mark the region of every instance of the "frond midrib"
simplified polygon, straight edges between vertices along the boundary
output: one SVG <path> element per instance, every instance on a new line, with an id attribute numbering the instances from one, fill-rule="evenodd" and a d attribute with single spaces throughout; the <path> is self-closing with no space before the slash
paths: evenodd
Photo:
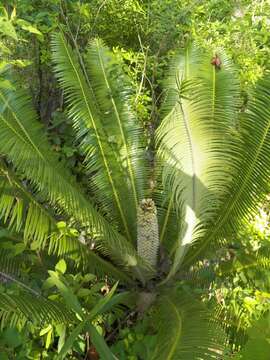
<path id="1" fill-rule="evenodd" d="M 263 146 L 268 133 L 270 129 L 270 121 L 264 132 L 264 134 L 261 142 L 249 167 L 249 170 L 246 177 L 237 193 L 235 197 L 231 196 L 231 200 L 230 201 L 227 205 L 224 211 L 220 217 L 221 220 L 218 223 L 218 224 L 209 236 L 198 250 L 188 259 L 188 263 L 192 262 L 199 254 L 210 242 L 216 235 L 220 229 L 224 224 L 227 220 L 229 216 L 231 211 L 244 190 L 245 186 L 249 180 L 255 167 L 258 157 L 259 159 L 260 152 Z"/>
<path id="2" fill-rule="evenodd" d="M 61 33 L 60 35 L 61 37 L 62 43 L 64 47 L 70 63 L 76 75 L 83 97 L 92 125 L 96 134 L 97 139 L 99 147 L 101 152 L 102 158 L 107 174 L 109 181 L 111 185 L 112 189 L 116 202 L 125 230 L 126 234 L 131 242 L 131 237 L 128 225 L 126 221 L 118 194 L 114 184 L 114 181 L 110 173 L 110 171 L 101 142 L 99 133 L 91 112 L 83 86 L 80 77 L 76 68 L 69 53 L 68 49 Z"/>
<path id="3" fill-rule="evenodd" d="M 0 160 L 0 171 L 7 179 L 10 184 L 16 187 L 29 199 L 31 203 L 33 203 L 49 218 L 51 222 L 54 222 L 55 221 L 51 214 L 46 210 L 44 208 L 35 198 L 32 194 L 25 189 L 16 178 L 15 174 L 13 173 L 11 173 L 10 169 L 4 169 L 2 164 Z M 10 176 L 10 174 L 12 176 L 12 180 Z"/>
<path id="4" fill-rule="evenodd" d="M 196 213 L 196 168 L 195 163 L 194 150 L 192 138 L 191 131 L 190 127 L 188 123 L 181 99 L 179 99 L 178 103 L 180 107 L 182 115 L 184 126 L 188 140 L 189 146 L 189 151 L 191 160 L 192 174 L 192 195 L 191 208 L 194 213 Z M 175 242 L 175 246 L 171 249 L 170 255 L 171 255 L 176 251 L 179 246 L 178 242 Z M 180 243 L 180 247 L 182 246 Z"/>
<path id="5" fill-rule="evenodd" d="M 165 234 L 167 225 L 171 211 L 173 207 L 174 200 L 173 198 L 173 194 L 171 194 L 168 207 L 166 212 L 165 219 L 162 225 L 161 232 L 160 241 L 162 244 Z M 185 67 L 184 71 L 185 75 L 185 79 L 187 79 L 189 75 L 190 71 L 189 66 L 189 55 L 190 57 L 189 50 L 188 46 L 185 50 Z M 178 103 L 177 101 L 170 111 L 162 121 L 166 121 L 166 118 L 169 118 L 175 111 L 177 107 L 177 104 L 181 106 L 182 115 L 183 113 L 183 108 L 182 108 L 181 104 L 181 100 L 180 98 Z M 171 254 L 174 252 L 177 245 L 176 245 L 171 249 Z M 176 78 L 176 73 L 175 76 Z"/>
<path id="6" fill-rule="evenodd" d="M 0 96 L 2 99 L 5 105 L 9 110 L 12 114 L 16 120 L 16 121 L 20 128 L 23 132 L 34 149 L 45 162 L 46 160 L 43 155 L 39 150 L 37 146 L 34 143 L 25 129 L 22 125 L 17 115 L 10 106 L 8 102 L 4 96 L 3 95 L 1 91 L 0 92 Z M 27 145 L 27 143 L 20 134 L 18 134 L 14 128 L 7 123 L 2 115 L 1 114 L 1 118 L 10 129 L 14 132 L 15 132 L 18 137 L 20 137 Z"/>
<path id="7" fill-rule="evenodd" d="M 15 174 L 11 173 L 12 172 L 8 169 L 3 169 L 3 163 L 2 165 L 0 161 L 0 172 L 6 177 L 10 184 L 18 188 L 29 200 L 33 204 L 40 209 L 40 210 L 45 216 L 49 218 L 51 224 L 56 230 L 57 228 L 57 222 L 53 217 L 34 197 L 34 196 L 25 189 L 16 178 Z M 97 254 L 91 250 L 89 250 L 89 256 L 94 258 L 97 262 L 101 263 L 104 267 L 109 269 L 110 273 L 114 274 L 116 277 L 121 279 L 125 282 L 129 283 L 131 280 L 125 273 L 118 269 L 112 264 L 103 259 Z"/>
<path id="8" fill-rule="evenodd" d="M 176 306 L 167 298 L 167 303 L 171 306 L 173 310 L 176 315 L 176 317 L 178 320 L 179 325 L 176 336 L 171 348 L 170 352 L 168 353 L 167 360 L 171 360 L 175 352 L 176 348 L 181 336 L 182 330 L 182 320 L 178 310 Z"/>
<path id="9" fill-rule="evenodd" d="M 132 168 L 128 150 L 127 144 L 122 125 L 120 115 L 117 108 L 114 98 L 110 95 L 110 99 L 112 103 L 115 114 L 120 131 L 125 150 L 127 155 L 127 159 L 130 176 L 134 198 L 135 203 L 135 207 L 136 209 L 138 203 L 136 187 L 135 186 L 134 176 Z M 105 70 L 103 61 L 100 53 L 100 49 L 99 45 L 97 46 L 99 59 L 102 71 L 107 88 L 111 94 L 111 88 L 107 78 Z"/>

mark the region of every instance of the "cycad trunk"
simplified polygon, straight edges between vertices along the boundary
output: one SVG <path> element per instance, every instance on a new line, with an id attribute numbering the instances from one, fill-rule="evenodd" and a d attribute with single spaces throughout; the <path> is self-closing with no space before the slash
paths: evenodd
<path id="1" fill-rule="evenodd" d="M 158 223 L 157 216 L 157 212 L 155 204 L 152 199 L 143 199 L 140 203 L 138 207 L 137 220 L 137 250 L 139 255 L 145 260 L 154 268 L 156 268 L 158 259 L 159 241 Z"/>

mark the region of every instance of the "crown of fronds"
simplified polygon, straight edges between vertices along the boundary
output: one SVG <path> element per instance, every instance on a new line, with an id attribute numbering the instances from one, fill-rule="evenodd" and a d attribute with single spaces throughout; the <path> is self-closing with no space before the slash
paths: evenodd
<path id="1" fill-rule="evenodd" d="M 237 230 L 256 213 L 258 205 L 269 191 L 270 159 L 270 76 L 261 79 L 249 97 L 245 111 L 240 110 L 240 91 L 235 69 L 221 50 L 212 62 L 213 54 L 190 47 L 176 53 L 172 60 L 164 85 L 164 97 L 160 111 L 161 121 L 156 133 L 155 189 L 148 189 L 149 175 L 146 153 L 145 133 L 134 109 L 134 88 L 119 59 L 98 39 L 91 41 L 84 56 L 70 46 L 60 31 L 52 38 L 52 55 L 56 77 L 64 93 L 68 115 L 72 122 L 77 144 L 84 156 L 84 170 L 89 179 L 89 192 L 84 191 L 53 150 L 29 97 L 16 81 L 9 87 L 0 87 L 0 217 L 12 231 L 19 233 L 26 242 L 35 242 L 40 249 L 63 256 L 69 256 L 86 264 L 93 270 L 130 283 L 137 279 L 143 282 L 154 278 L 160 242 L 168 254 L 168 269 L 164 283 L 205 255 L 209 249 Z M 158 335 L 160 339 L 151 359 L 175 359 L 181 356 L 186 359 L 220 358 L 223 350 L 223 339 L 214 322 L 207 322 L 204 310 L 198 305 L 178 297 L 174 291 L 167 292 L 162 285 L 163 295 L 155 307 L 160 323 Z M 0 300 L 2 320 L 12 317 L 24 320 L 31 317 L 36 321 L 65 321 L 68 314 L 60 305 L 33 294 L 20 296 L 3 293 Z M 142 221 L 137 221 L 138 206 L 146 201 L 150 192 L 154 199 L 148 199 L 154 209 L 149 226 L 149 235 L 142 234 Z M 94 250 L 58 226 L 59 219 L 72 222 L 76 228 L 88 230 Z M 1 276 L 7 281 L 17 281 L 12 265 L 6 258 Z M 172 322 L 168 331 L 168 318 Z"/>

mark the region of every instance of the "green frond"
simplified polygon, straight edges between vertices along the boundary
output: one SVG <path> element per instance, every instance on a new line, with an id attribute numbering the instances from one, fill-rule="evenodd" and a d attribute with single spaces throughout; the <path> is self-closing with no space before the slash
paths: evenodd
<path id="1" fill-rule="evenodd" d="M 85 154 L 85 162 L 97 201 L 108 217 L 116 221 L 127 238 L 135 243 L 136 239 L 134 229 L 136 222 L 136 212 L 137 202 L 143 190 L 141 182 L 143 168 L 140 142 L 141 132 L 137 120 L 131 108 L 130 93 L 130 88 L 121 70 L 121 66 L 116 64 L 111 53 L 97 40 L 90 45 L 87 55 L 87 77 L 81 68 L 76 54 L 67 43 L 62 33 L 54 34 L 52 45 L 55 70 L 61 86 L 64 90 L 68 106 L 68 113 L 73 122 L 80 145 Z"/>
<path id="2" fill-rule="evenodd" d="M 75 263 L 76 267 L 81 268 L 85 271 L 90 272 L 103 277 L 106 276 L 109 278 L 122 281 L 125 283 L 132 283 L 133 279 L 123 271 L 117 267 L 111 262 L 103 258 L 96 250 L 92 250 L 85 244 L 81 243 L 77 237 L 71 237 L 63 233 L 54 233 L 49 236 L 48 242 L 48 254 L 54 254 L 62 258 L 72 259 Z"/>
<path id="3" fill-rule="evenodd" d="M 164 137 L 168 130 L 167 128 L 170 123 L 170 120 L 173 116 L 179 103 L 180 92 L 177 88 L 182 86 L 182 92 L 185 87 L 180 82 L 188 78 L 195 78 L 197 74 L 201 56 L 201 52 L 196 47 L 187 47 L 185 51 L 181 51 L 171 59 L 163 84 L 164 97 L 161 105 L 160 114 L 162 121 L 156 133 L 156 145 L 158 152 L 156 169 L 156 177 L 157 181 L 155 195 L 156 203 L 158 207 L 160 230 L 160 241 L 165 245 L 172 255 L 175 249 L 176 242 L 183 224 L 178 220 L 179 216 L 179 206 L 175 201 L 175 195 L 164 177 L 164 170 L 169 166 L 167 148 L 159 149 L 162 136 L 162 128 L 164 128 Z M 171 172 L 175 178 L 173 168 Z"/>
<path id="4" fill-rule="evenodd" d="M 171 68 L 167 83 L 167 92 L 163 106 L 164 119 L 157 131 L 158 152 L 164 163 L 163 172 L 163 185 L 172 198 L 181 226 L 180 233 L 175 235 L 175 246 L 172 250 L 174 261 L 169 277 L 173 276 L 178 269 L 187 251 L 193 243 L 202 239 L 205 232 L 212 222 L 224 196 L 228 193 L 230 183 L 237 170 L 236 151 L 238 147 L 238 137 L 233 135 L 233 128 L 236 123 L 239 100 L 239 89 L 234 70 L 225 55 L 221 53 L 222 65 L 220 70 L 211 64 L 211 54 L 199 52 L 195 49 L 187 48 L 185 53 L 177 56 Z M 167 199 L 169 206 L 172 200 Z"/>
<path id="5" fill-rule="evenodd" d="M 156 323 L 159 330 L 157 340 L 156 347 L 150 359 L 153 360 L 176 360 L 180 359 L 191 360 L 196 360 L 221 359 L 224 351 L 226 340 L 226 336 L 223 330 L 211 313 L 206 310 L 201 303 L 191 298 L 183 293 L 177 293 L 172 291 L 161 297 L 156 307 Z"/>
<path id="6" fill-rule="evenodd" d="M 270 322 L 269 324 L 270 316 L 269 311 L 265 313 L 259 318 L 255 320 L 247 330 L 247 335 L 246 339 L 245 344 L 242 344 L 241 350 L 235 357 L 236 360 L 254 360 L 252 359 L 268 360 L 269 356 L 270 349 L 270 345 L 268 340 L 270 331 Z"/>
<path id="7" fill-rule="evenodd" d="M 49 199 L 51 203 L 57 210 L 75 218 L 79 224 L 90 227 L 97 238 L 99 250 L 106 255 L 109 255 L 111 259 L 131 270 L 140 265 L 140 260 L 137 256 L 135 248 L 108 223 L 99 213 L 96 209 L 85 197 L 81 190 L 75 185 L 72 177 L 60 162 L 52 151 L 49 144 L 44 135 L 44 129 L 37 120 L 37 116 L 31 106 L 29 99 L 22 90 L 0 89 L 0 152 L 6 156 L 12 161 L 17 171 L 27 178 L 34 189 L 42 194 L 43 197 Z"/>
<path id="8" fill-rule="evenodd" d="M 205 263 L 203 264 L 196 264 L 196 266 L 192 266 L 188 271 L 179 271 L 177 274 L 176 279 L 182 281 L 184 281 L 186 285 L 187 284 L 192 288 L 196 288 L 201 287 L 199 288 L 209 289 L 209 288 L 214 281 L 216 276 L 215 266 L 213 264 L 209 263 Z"/>
<path id="9" fill-rule="evenodd" d="M 84 260 L 83 267 L 89 271 L 91 271 L 97 275 L 120 281 L 124 283 L 131 284 L 133 283 L 133 279 L 128 275 L 120 269 L 112 264 L 112 263 L 104 259 L 93 251 L 89 250 L 87 251 L 86 252 L 84 248 Z"/>
<path id="10" fill-rule="evenodd" d="M 75 321 L 75 317 L 70 310 L 66 308 L 64 304 L 48 300 L 42 297 L 40 293 L 27 284 L 22 274 L 22 264 L 26 264 L 27 257 L 22 255 L 13 256 L 8 250 L 0 250 L 0 280 L 4 285 L 13 283 L 16 284 L 16 292 L 14 293 L 9 289 L 5 292 L 1 289 L 0 304 L 0 318 L 1 328 L 8 324 L 10 326 L 23 326 L 27 321 L 41 326 L 42 324 L 51 323 L 55 324 L 62 323 L 68 323 Z M 17 292 L 20 288 L 21 292 Z"/>
<path id="11" fill-rule="evenodd" d="M 178 221 L 178 216 L 175 205 L 174 198 L 168 186 L 165 187 L 162 180 L 162 162 L 158 159 L 156 159 L 156 170 L 155 174 L 156 180 L 153 198 L 157 206 L 158 220 L 160 232 L 160 244 L 165 247 L 167 252 L 171 254 L 175 246 L 175 240 L 180 231 L 181 227 L 181 222 Z"/>
<path id="12" fill-rule="evenodd" d="M 56 324 L 65 322 L 69 324 L 77 318 L 68 310 L 73 307 L 70 304 L 73 304 L 74 298 L 71 299 L 71 293 L 66 295 L 70 302 L 69 309 L 67 309 L 64 304 L 48 300 L 42 297 L 40 293 L 33 289 L 22 279 L 20 266 L 21 264 L 21 256 L 11 257 L 9 251 L 0 251 L 0 281 L 4 284 L 15 283 L 20 290 L 25 290 L 19 294 L 1 293 L 0 308 L 0 321 L 2 321 L 2 326 L 4 326 L 8 319 L 14 321 L 14 325 L 19 325 L 24 323 L 30 321 L 36 325 L 41 325 L 45 323 L 51 323 Z M 61 284 L 59 291 L 65 292 L 67 289 L 64 284 L 56 277 L 57 281 Z M 55 276 L 53 272 L 49 272 L 51 276 Z M 79 306 L 77 312 L 81 311 Z M 75 297 L 75 306 L 77 303 Z"/>
<path id="13" fill-rule="evenodd" d="M 0 212 L 1 218 L 7 222 L 10 228 L 17 232 L 22 231 L 24 236 L 25 242 L 30 242 L 34 240 L 40 249 L 47 247 L 49 254 L 55 254 L 60 257 L 65 256 L 74 260 L 78 266 L 81 265 L 89 270 L 101 275 L 107 275 L 127 282 L 132 281 L 122 271 L 118 269 L 112 264 L 103 259 L 78 240 L 78 236 L 74 237 L 62 230 L 57 228 L 57 222 L 48 211 L 45 207 L 40 204 L 34 197 L 32 193 L 23 185 L 12 171 L 6 167 L 4 163 L 0 161 Z"/>
<path id="14" fill-rule="evenodd" d="M 10 254 L 11 253 L 0 251 L 0 259 L 3 260 L 2 264 L 0 266 L 0 283 L 7 284 L 12 284 L 10 283 L 16 284 L 16 287 L 27 291 L 27 293 L 37 296 L 40 296 L 40 293 L 28 286 L 21 275 L 21 270 L 20 266 L 15 262 L 22 260 L 20 257 L 12 258 L 11 259 Z M 4 260 L 3 259 L 3 255 L 5 256 Z"/>
<path id="15" fill-rule="evenodd" d="M 245 113 L 241 114 L 238 127 L 241 138 L 241 145 L 237 150 L 237 163 L 238 173 L 233 178 L 230 185 L 230 191 L 223 201 L 223 205 L 219 212 L 214 227 L 210 228 L 205 238 L 204 242 L 196 247 L 187 260 L 187 264 L 193 261 L 205 250 L 210 243 L 226 237 L 231 233 L 235 233 L 242 227 L 244 222 L 249 223 L 252 218 L 256 215 L 260 204 L 269 192 L 270 162 L 269 152 L 270 134 L 270 79 L 269 75 L 258 82 L 249 99 L 247 109 Z"/>
<path id="16" fill-rule="evenodd" d="M 242 259 L 237 258 L 239 263 L 236 269 L 237 272 L 239 272 L 247 270 L 251 268 L 254 268 L 254 270 L 270 270 L 270 261 L 269 256 L 265 256 L 261 254 L 249 254 L 249 256 L 246 256 Z"/>
<path id="17" fill-rule="evenodd" d="M 3 282 L 9 281 L 13 281 L 7 277 L 9 276 L 12 277 L 19 276 L 20 272 L 20 267 L 17 260 L 16 262 L 14 259 L 14 255 L 9 251 L 4 249 L 0 249 L 0 277 Z"/>
<path id="18" fill-rule="evenodd" d="M 214 314 L 215 318 L 222 327 L 227 335 L 227 346 L 230 348 L 234 347 L 234 350 L 241 347 L 246 341 L 247 336 L 246 331 L 246 326 L 243 326 L 243 318 L 247 318 L 247 314 L 245 314 L 246 310 L 242 307 L 239 313 L 237 313 L 236 309 L 231 310 L 228 306 L 219 305 L 215 305 Z"/>
<path id="19" fill-rule="evenodd" d="M 71 311 L 66 308 L 64 304 L 53 301 L 47 300 L 41 297 L 32 296 L 27 294 L 13 294 L 1 293 L 0 302 L 0 317 L 1 327 L 4 327 L 5 325 L 14 326 L 22 324 L 28 321 L 37 325 L 43 325 L 49 323 L 57 324 L 64 323 L 69 324 L 76 321 L 76 317 Z"/>
<path id="20" fill-rule="evenodd" d="M 3 161 L 0 161 L 0 218 L 6 223 L 11 230 L 18 232 L 22 231 L 24 236 L 25 241 L 36 241 L 42 247 L 44 246 L 48 237 L 51 232 L 56 231 L 56 223 L 52 216 L 46 208 L 36 200 L 34 196 L 17 177 L 14 172 L 7 168 Z"/>
<path id="21" fill-rule="evenodd" d="M 144 139 L 143 129 L 140 125 L 132 106 L 132 95 L 134 95 L 130 79 L 124 74 L 123 65 L 115 55 L 103 44 L 101 40 L 97 39 L 90 43 L 86 57 L 87 70 L 90 84 L 94 92 L 97 105 L 102 117 L 101 121 L 109 146 L 111 146 L 110 151 L 115 160 L 118 164 L 120 173 L 118 176 L 114 174 L 116 181 L 116 186 L 126 214 L 131 212 L 128 224 L 130 228 L 133 228 L 133 238 L 136 233 L 134 226 L 136 223 L 136 211 L 140 200 L 144 197 L 146 181 L 145 154 L 146 141 Z M 102 192 L 104 179 L 100 176 L 100 182 L 95 182 L 97 189 Z M 88 161 L 87 167 L 91 170 L 93 163 L 93 156 Z M 90 137 L 85 138 L 87 144 L 91 142 Z"/>

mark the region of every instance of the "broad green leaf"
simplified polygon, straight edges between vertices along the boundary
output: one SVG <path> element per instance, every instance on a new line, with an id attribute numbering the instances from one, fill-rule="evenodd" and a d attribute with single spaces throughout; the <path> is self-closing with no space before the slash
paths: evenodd
<path id="1" fill-rule="evenodd" d="M 10 19 L 11 20 L 15 20 L 16 16 L 16 7 L 14 7 L 11 14 Z"/>
<path id="2" fill-rule="evenodd" d="M 59 338 L 57 346 L 57 352 L 60 353 L 60 352 L 63 347 L 65 343 L 66 335 L 66 329 L 67 329 L 66 325 L 62 324 L 61 324 L 57 326 L 56 329 L 59 336 Z"/>
<path id="3" fill-rule="evenodd" d="M 53 334 L 53 328 L 52 328 L 47 332 L 46 339 L 45 347 L 47 350 L 50 346 L 52 342 Z"/>
<path id="4" fill-rule="evenodd" d="M 82 317 L 83 315 L 82 307 L 81 307 L 80 303 L 77 298 L 72 291 L 68 286 L 64 284 L 64 282 L 60 280 L 59 276 L 60 275 L 55 272 L 51 271 L 48 271 L 49 274 L 51 279 L 54 284 L 58 289 L 63 297 L 67 305 L 68 306 Z"/>
<path id="5" fill-rule="evenodd" d="M 0 72 L 4 71 L 6 66 L 9 64 L 8 61 L 4 60 L 0 60 Z M 4 50 L 3 47 L 3 43 L 2 45 L 0 41 L 0 48 L 3 52 L 3 49 L 5 53 L 8 54 L 9 54 L 9 53 L 8 49 L 4 47 Z"/>
<path id="6" fill-rule="evenodd" d="M 77 295 L 79 297 L 89 297 L 87 296 L 91 295 L 91 290 L 86 288 L 82 288 L 78 290 Z"/>
<path id="7" fill-rule="evenodd" d="M 45 328 L 40 331 L 39 335 L 42 336 L 46 334 L 52 329 L 52 325 L 51 324 L 49 325 Z"/>
<path id="8" fill-rule="evenodd" d="M 67 266 L 65 261 L 66 260 L 62 259 L 56 264 L 55 269 L 56 270 L 62 273 L 62 274 L 66 274 L 65 273 L 67 269 Z"/>
<path id="9" fill-rule="evenodd" d="M 26 248 L 26 245 L 23 243 L 18 243 L 20 244 L 16 244 L 14 247 L 15 251 L 15 254 L 13 255 L 18 255 L 24 252 Z"/>
<path id="10" fill-rule="evenodd" d="M 20 68 L 23 68 L 28 66 L 32 64 L 32 61 L 31 60 L 17 59 L 13 59 L 15 60 L 10 60 L 10 64 L 11 64 Z"/>
<path id="11" fill-rule="evenodd" d="M 69 337 L 61 350 L 60 354 L 59 355 L 59 359 L 64 359 L 64 357 L 71 348 L 74 342 L 81 332 L 82 333 L 87 328 L 89 327 L 92 320 L 103 311 L 106 305 L 108 305 L 116 289 L 117 285 L 118 284 L 115 284 L 109 293 L 102 299 L 98 302 L 90 312 L 86 319 L 83 320 L 74 330 Z M 102 341 L 99 339 L 97 339 L 97 343 L 98 342 Z M 100 346 L 103 344 L 99 345 Z"/>
<path id="12" fill-rule="evenodd" d="M 22 338 L 18 330 L 12 327 L 8 328 L 2 333 L 2 336 L 6 344 L 11 347 L 15 348 L 21 345 L 22 343 Z"/>
<path id="13" fill-rule="evenodd" d="M 10 21 L 3 18 L 0 18 L 0 33 L 1 33 L 6 36 L 13 38 L 14 40 L 18 40 L 15 28 L 14 27 Z"/>
<path id="14" fill-rule="evenodd" d="M 18 19 L 16 22 L 22 29 L 31 33 L 39 35 L 42 37 L 43 37 L 43 35 L 36 27 L 32 25 L 28 22 L 22 19 Z"/>
<path id="15" fill-rule="evenodd" d="M 62 221 L 58 221 L 60 222 L 57 222 L 57 228 L 60 229 L 65 229 L 67 226 L 66 222 Z"/>

